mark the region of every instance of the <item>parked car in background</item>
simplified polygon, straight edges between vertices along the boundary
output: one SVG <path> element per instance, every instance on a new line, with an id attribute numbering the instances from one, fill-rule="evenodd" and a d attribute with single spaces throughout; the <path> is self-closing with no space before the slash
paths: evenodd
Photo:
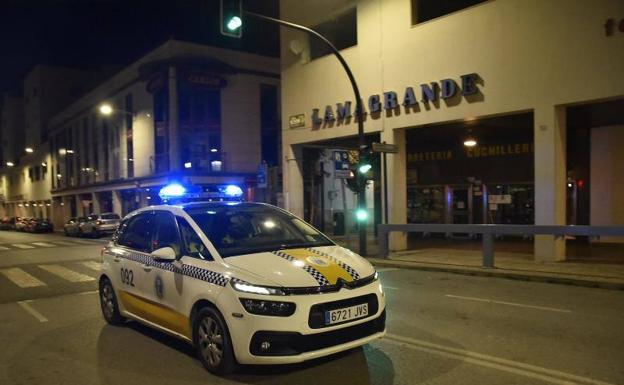
<path id="1" fill-rule="evenodd" d="M 15 230 L 16 217 L 5 217 L 7 218 L 3 218 L 0 222 L 0 230 Z"/>
<path id="2" fill-rule="evenodd" d="M 85 222 L 79 224 L 79 233 L 83 236 L 98 237 L 107 234 L 111 234 L 118 228 L 120 221 L 120 216 L 115 213 L 104 213 L 100 214 L 92 214 L 88 216 Z"/>
<path id="3" fill-rule="evenodd" d="M 19 217 L 16 221 L 15 226 L 15 230 L 18 231 L 25 231 L 25 228 L 32 218 L 28 217 Z"/>
<path id="4" fill-rule="evenodd" d="M 64 232 L 66 236 L 80 236 L 80 232 L 79 225 L 87 220 L 87 218 L 85 217 L 71 217 L 64 225 Z"/>
<path id="5" fill-rule="evenodd" d="M 51 221 L 47 219 L 43 218 L 33 218 L 27 225 L 25 229 L 26 231 L 36 233 L 53 232 L 53 225 Z"/>

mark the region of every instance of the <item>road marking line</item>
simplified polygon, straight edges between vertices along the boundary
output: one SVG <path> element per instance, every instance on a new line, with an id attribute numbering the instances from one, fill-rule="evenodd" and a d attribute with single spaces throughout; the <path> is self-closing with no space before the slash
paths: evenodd
<path id="1" fill-rule="evenodd" d="M 0 270 L 1 273 L 18 286 L 22 288 L 45 286 L 46 284 L 23 270 L 19 268 L 9 268 Z"/>
<path id="2" fill-rule="evenodd" d="M 78 244 L 68 241 L 54 241 L 54 243 L 59 245 L 66 246 L 75 246 Z"/>
<path id="3" fill-rule="evenodd" d="M 38 265 L 38 267 L 60 277 L 71 282 L 86 282 L 96 280 L 93 277 L 73 271 L 63 266 L 57 265 Z"/>
<path id="4" fill-rule="evenodd" d="M 100 292 L 97 290 L 93 290 L 95 291 L 89 291 L 78 293 L 76 294 L 79 295 L 85 295 L 96 294 Z"/>
<path id="5" fill-rule="evenodd" d="M 82 262 L 81 264 L 88 268 L 96 271 L 100 271 L 101 269 L 101 263 L 94 261 L 84 261 L 86 262 Z"/>
<path id="6" fill-rule="evenodd" d="M 498 304 L 519 307 L 550 311 L 556 312 L 567 313 L 572 313 L 572 310 L 548 307 L 532 305 L 523 304 L 511 302 L 493 300 L 474 297 L 469 297 L 447 294 L 444 296 L 451 298 L 468 300 L 481 302 Z"/>
<path id="7" fill-rule="evenodd" d="M 27 312 L 37 319 L 40 323 L 48 322 L 48 319 L 39 312 L 32 307 L 29 303 L 33 301 L 31 300 L 27 300 L 23 301 L 19 301 L 18 304 L 21 307 Z"/>
<path id="8" fill-rule="evenodd" d="M 93 245 L 97 244 L 96 243 L 92 241 L 78 240 L 73 240 L 72 242 L 79 244 Z"/>
<path id="9" fill-rule="evenodd" d="M 10 244 L 13 246 L 20 249 L 32 249 L 36 247 L 28 245 L 24 244 L 22 244 L 16 243 L 18 244 Z"/>
<path id="10" fill-rule="evenodd" d="M 10 248 L 4 246 L 0 246 L 0 250 L 10 250 Z"/>
<path id="11" fill-rule="evenodd" d="M 384 272 L 400 270 L 401 269 L 395 268 L 379 268 L 381 269 L 376 269 L 377 272 Z"/>
<path id="12" fill-rule="evenodd" d="M 614 385 L 606 382 L 555 370 L 484 354 L 425 341 L 388 333 L 381 341 L 402 346 L 406 346 L 410 348 L 474 364 L 500 370 L 557 384 L 564 385 L 569 385 L 577 383 L 596 385 Z"/>
<path id="13" fill-rule="evenodd" d="M 43 247 L 55 247 L 56 245 L 50 243 L 42 242 L 32 242 L 33 245 L 35 245 Z"/>
<path id="14" fill-rule="evenodd" d="M 383 285 L 383 289 L 394 290 L 398 290 L 400 289 L 396 287 Z"/>

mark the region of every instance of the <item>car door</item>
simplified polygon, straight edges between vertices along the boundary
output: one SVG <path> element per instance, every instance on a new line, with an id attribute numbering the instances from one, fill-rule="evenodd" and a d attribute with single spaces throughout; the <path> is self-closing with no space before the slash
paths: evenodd
<path id="1" fill-rule="evenodd" d="M 191 338 L 188 316 L 184 310 L 184 277 L 181 273 L 181 264 L 170 261 L 153 260 L 152 268 L 143 271 L 144 276 L 142 279 L 146 286 L 146 298 L 155 305 L 154 311 L 150 316 L 151 321 L 185 337 Z M 164 247 L 171 247 L 179 259 L 182 255 L 182 244 L 178 227 L 173 214 L 167 211 L 154 211 L 152 249 L 157 250 Z"/>
<path id="2" fill-rule="evenodd" d="M 139 213 L 125 220 L 117 238 L 115 251 L 119 254 L 120 258 L 115 259 L 115 266 L 118 266 L 117 277 L 120 283 L 117 287 L 120 299 L 125 309 L 139 317 L 149 319 L 150 312 L 147 306 L 145 275 L 146 271 L 151 269 L 150 265 L 151 259 L 151 244 L 153 220 L 152 211 Z"/>

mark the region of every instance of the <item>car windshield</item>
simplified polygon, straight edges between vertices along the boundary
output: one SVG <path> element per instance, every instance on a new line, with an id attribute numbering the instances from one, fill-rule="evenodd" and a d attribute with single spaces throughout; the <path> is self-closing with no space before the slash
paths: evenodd
<path id="1" fill-rule="evenodd" d="M 190 207 L 186 210 L 216 248 L 221 256 L 225 257 L 290 248 L 326 246 L 334 244 L 328 238 L 303 221 L 283 211 L 265 205 L 242 205 Z"/>

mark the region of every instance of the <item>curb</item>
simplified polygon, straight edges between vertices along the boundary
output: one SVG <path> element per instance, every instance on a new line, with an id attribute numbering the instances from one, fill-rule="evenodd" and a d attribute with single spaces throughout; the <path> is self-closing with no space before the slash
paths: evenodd
<path id="1" fill-rule="evenodd" d="M 575 275 L 566 276 L 566 275 L 541 272 L 527 272 L 495 268 L 490 269 L 477 267 L 449 265 L 396 261 L 374 258 L 367 258 L 373 265 L 383 267 L 391 267 L 425 271 L 442 272 L 465 275 L 490 277 L 519 280 L 547 283 L 561 284 L 585 287 L 600 288 L 614 290 L 624 290 L 624 281 L 619 281 L 611 280 L 607 278 L 597 279 Z"/>

